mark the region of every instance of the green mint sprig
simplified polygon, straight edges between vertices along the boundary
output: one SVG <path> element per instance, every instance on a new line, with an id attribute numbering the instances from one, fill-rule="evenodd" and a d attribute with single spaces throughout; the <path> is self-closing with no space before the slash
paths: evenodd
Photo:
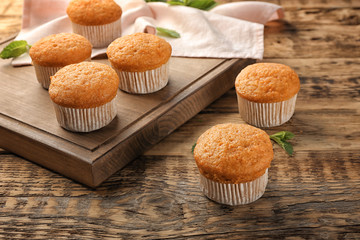
<path id="1" fill-rule="evenodd" d="M 217 4 L 215 1 L 211 0 L 171 0 L 166 2 L 171 5 L 181 5 L 195 8 L 203 10 L 209 10 L 217 5 Z"/>
<path id="2" fill-rule="evenodd" d="M 27 52 L 31 47 L 25 40 L 16 40 L 18 41 L 13 41 L 9 44 L 1 51 L 0 56 L 3 59 L 5 59 L 17 57 Z"/>
<path id="3" fill-rule="evenodd" d="M 191 149 L 192 155 L 194 152 L 194 150 L 196 146 L 196 143 L 194 143 Z"/>
<path id="4" fill-rule="evenodd" d="M 174 38 L 180 38 L 180 34 L 174 30 L 169 29 L 160 27 L 156 27 L 156 28 L 158 35 L 161 35 Z"/>
<path id="5" fill-rule="evenodd" d="M 295 136 L 292 132 L 287 131 L 283 131 L 270 135 L 270 139 L 274 141 L 278 144 L 291 156 L 293 153 L 293 149 L 292 145 L 288 142 L 286 141 L 290 139 L 291 139 Z"/>
<path id="6" fill-rule="evenodd" d="M 171 5 L 179 5 L 191 7 L 207 11 L 216 6 L 218 4 L 213 0 L 166 0 L 168 1 L 162 0 L 146 0 L 146 2 L 166 2 Z"/>

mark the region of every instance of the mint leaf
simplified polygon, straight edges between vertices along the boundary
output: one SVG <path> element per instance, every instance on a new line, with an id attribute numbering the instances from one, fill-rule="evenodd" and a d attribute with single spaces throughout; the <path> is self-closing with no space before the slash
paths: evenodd
<path id="1" fill-rule="evenodd" d="M 282 148 L 291 156 L 293 153 L 293 149 L 292 145 L 288 142 L 287 141 L 283 141 Z"/>
<path id="2" fill-rule="evenodd" d="M 283 143 L 281 139 L 280 138 L 273 135 L 272 136 L 271 134 L 270 139 L 274 141 L 279 145 L 282 147 Z"/>
<path id="3" fill-rule="evenodd" d="M 173 30 L 160 27 L 156 27 L 157 32 L 158 30 L 159 35 L 161 35 L 174 38 L 180 38 L 180 34 L 177 32 Z"/>
<path id="4" fill-rule="evenodd" d="M 194 1 L 190 1 L 188 6 L 190 7 L 197 8 L 203 10 L 209 10 L 217 5 L 217 3 L 215 1 L 211 0 L 192 0 Z"/>
<path id="5" fill-rule="evenodd" d="M 271 136 L 279 137 L 280 139 L 287 140 L 291 139 L 295 136 L 292 132 L 286 131 L 283 131 L 276 133 Z"/>
<path id="6" fill-rule="evenodd" d="M 172 1 L 171 1 L 166 2 L 170 5 L 181 5 L 186 6 L 184 2 L 182 1 L 178 1 L 174 0 Z"/>
<path id="7" fill-rule="evenodd" d="M 278 144 L 291 156 L 293 153 L 293 149 L 292 145 L 288 142 L 285 140 L 288 140 L 294 137 L 295 135 L 292 133 L 288 131 L 283 131 L 270 135 L 270 139 L 274 141 Z"/>
<path id="8" fill-rule="evenodd" d="M 9 44 L 4 48 L 0 54 L 1 59 L 5 59 L 17 57 L 28 51 L 31 46 L 24 40 L 17 40 L 19 41 L 14 41 Z"/>
<path id="9" fill-rule="evenodd" d="M 181 5 L 195 8 L 203 10 L 208 10 L 212 8 L 218 4 L 215 1 L 211 0 L 170 0 L 166 2 L 171 5 Z"/>
<path id="10" fill-rule="evenodd" d="M 195 144 L 193 144 L 191 151 L 193 154 L 194 152 L 194 150 L 196 146 L 196 142 Z"/>

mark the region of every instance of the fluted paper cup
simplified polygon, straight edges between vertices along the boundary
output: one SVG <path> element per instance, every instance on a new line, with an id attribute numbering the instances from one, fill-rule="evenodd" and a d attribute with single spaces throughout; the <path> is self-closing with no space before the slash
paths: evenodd
<path id="1" fill-rule="evenodd" d="M 118 75 L 120 80 L 119 88 L 124 91 L 129 93 L 140 94 L 145 94 L 154 92 L 158 91 L 166 86 L 168 82 L 169 74 L 169 61 L 158 68 L 142 72 L 129 72 L 117 70 L 119 69 L 114 68 Z"/>
<path id="2" fill-rule="evenodd" d="M 51 76 L 55 75 L 56 72 L 62 68 L 63 67 L 53 67 L 43 66 L 33 63 L 32 63 L 34 67 L 36 76 L 38 81 L 41 85 L 43 88 L 48 89 L 50 85 L 51 81 L 50 78 Z M 90 56 L 88 59 L 84 60 L 85 61 L 91 61 L 91 60 Z"/>
<path id="3" fill-rule="evenodd" d="M 271 103 L 261 103 L 253 102 L 243 98 L 238 94 L 237 95 L 239 112 L 243 120 L 252 125 L 259 127 L 272 127 L 281 125 L 288 121 L 293 115 L 295 110 L 295 106 L 297 94 L 293 97 L 288 100 L 279 102 Z"/>
<path id="4" fill-rule="evenodd" d="M 88 108 L 80 109 L 65 107 L 59 105 L 55 103 L 53 103 L 58 123 L 64 128 L 71 131 L 76 132 L 88 132 L 96 130 L 101 128 L 109 124 L 115 117 L 117 112 L 116 107 L 116 96 L 114 99 L 107 103 L 101 106 L 92 108 Z"/>
<path id="5" fill-rule="evenodd" d="M 72 26 L 73 32 L 83 36 L 89 40 L 90 41 L 94 48 L 103 48 L 108 46 L 112 41 L 121 36 L 121 18 L 120 18 L 116 21 L 108 24 L 100 25 L 87 26 L 78 24 L 72 22 Z"/>
<path id="6" fill-rule="evenodd" d="M 38 82 L 40 83 L 43 88 L 48 89 L 50 85 L 50 76 L 53 76 L 58 70 L 62 68 L 63 67 L 51 67 L 41 66 L 33 63 L 33 64 Z"/>
<path id="7" fill-rule="evenodd" d="M 216 182 L 209 179 L 205 177 L 200 173 L 200 183 L 201 189 L 206 196 L 210 199 L 216 202 L 223 204 L 235 206 L 236 205 L 248 204 L 255 201 L 261 197 L 264 193 L 267 185 L 268 179 L 268 168 L 263 175 L 256 179 L 250 182 L 235 184 L 228 184 Z"/>

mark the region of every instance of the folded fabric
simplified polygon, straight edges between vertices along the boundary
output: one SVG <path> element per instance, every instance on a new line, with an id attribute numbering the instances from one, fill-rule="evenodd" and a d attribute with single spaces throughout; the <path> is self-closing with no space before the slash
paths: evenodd
<path id="1" fill-rule="evenodd" d="M 161 2 L 151 2 L 147 3 L 142 0 L 122 1 L 118 0 L 117 3 L 123 8 L 122 23 L 122 35 L 138 32 L 147 32 L 156 35 L 156 27 L 168 28 L 176 31 L 182 36 L 178 38 L 164 37 L 173 47 L 172 56 L 191 57 L 228 58 L 247 58 L 262 59 L 264 50 L 263 37 L 264 24 L 269 21 L 283 17 L 282 7 L 274 4 L 262 2 L 238 2 L 218 5 L 210 11 L 206 11 L 184 6 L 174 6 Z M 71 23 L 65 12 L 69 0 L 24 0 L 23 27 L 16 40 L 26 40 L 30 45 L 48 35 L 63 32 L 72 32 Z M 31 65 L 31 60 L 27 53 L 11 61 L 14 66 Z M 106 48 L 93 49 L 92 58 L 106 52 Z M 38 11 L 44 8 L 48 11 Z"/>

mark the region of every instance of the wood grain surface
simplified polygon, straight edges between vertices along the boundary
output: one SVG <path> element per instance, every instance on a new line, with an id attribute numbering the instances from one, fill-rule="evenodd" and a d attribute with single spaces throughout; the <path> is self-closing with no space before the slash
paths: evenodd
<path id="1" fill-rule="evenodd" d="M 292 131 L 297 135 L 292 141 L 295 153 L 292 158 L 274 144 L 275 157 L 269 172 L 269 183 L 263 197 L 249 205 L 231 207 L 217 204 L 206 198 L 199 189 L 198 172 L 191 153 L 191 147 L 201 133 L 215 124 L 227 122 L 243 122 L 238 114 L 235 90 L 233 88 L 178 129 L 114 175 L 94 191 L 6 151 L 0 151 L 0 239 L 360 239 L 360 34 L 360 2 L 355 0 L 290 0 L 270 1 L 282 5 L 285 10 L 285 19 L 267 24 L 265 31 L 265 52 L 263 61 L 284 63 L 292 67 L 300 76 L 301 86 L 294 117 L 283 126 L 266 129 L 269 134 L 282 130 Z M 20 30 L 22 0 L 2 0 L 0 4 L 0 39 L 5 39 Z"/>

